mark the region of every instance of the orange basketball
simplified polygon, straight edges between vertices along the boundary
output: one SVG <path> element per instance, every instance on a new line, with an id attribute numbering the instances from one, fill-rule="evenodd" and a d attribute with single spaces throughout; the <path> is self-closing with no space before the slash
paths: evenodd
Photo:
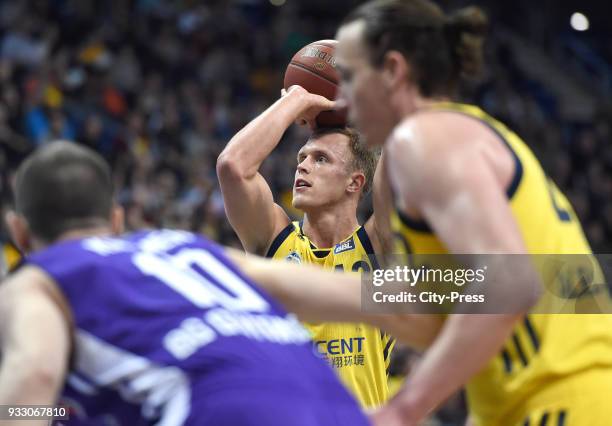
<path id="1" fill-rule="evenodd" d="M 284 81 L 284 88 L 288 89 L 291 85 L 300 85 L 308 91 L 325 97 L 331 100 L 335 100 L 339 90 L 339 76 L 336 69 L 335 48 L 337 44 L 337 40 L 322 40 L 308 44 L 298 51 L 293 57 L 285 72 Z M 316 122 L 319 127 L 330 127 L 345 126 L 347 118 L 346 111 L 323 111 L 316 117 Z"/>

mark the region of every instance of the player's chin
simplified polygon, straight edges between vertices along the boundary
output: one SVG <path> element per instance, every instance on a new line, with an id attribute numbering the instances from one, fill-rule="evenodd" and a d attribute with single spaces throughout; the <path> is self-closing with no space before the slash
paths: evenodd
<path id="1" fill-rule="evenodd" d="M 292 206 L 297 209 L 302 210 L 304 210 L 313 207 L 315 203 L 313 202 L 312 197 L 311 197 L 306 194 L 299 193 L 293 192 L 293 197 Z"/>

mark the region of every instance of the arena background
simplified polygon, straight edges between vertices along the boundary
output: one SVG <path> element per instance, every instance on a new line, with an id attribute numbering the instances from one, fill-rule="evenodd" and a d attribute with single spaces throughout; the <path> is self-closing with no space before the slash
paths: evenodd
<path id="1" fill-rule="evenodd" d="M 123 0 L 106 1 L 78 0 L 4 1 L 0 3 L 0 178 L 1 213 L 11 206 L 11 183 L 17 163 L 34 148 L 59 138 L 73 140 L 99 150 L 113 166 L 118 201 L 126 208 L 129 229 L 150 226 L 178 227 L 200 232 L 224 244 L 240 246 L 226 219 L 215 173 L 216 157 L 232 135 L 279 96 L 284 68 L 296 50 L 311 41 L 333 37 L 338 24 L 347 12 L 361 2 L 348 0 L 269 0 L 201 1 Z M 492 29 L 486 46 L 487 68 L 481 80 L 467 83 L 462 91 L 464 100 L 478 104 L 518 132 L 536 153 L 551 177 L 569 196 L 595 252 L 612 253 L 612 150 L 610 146 L 612 115 L 612 6 L 602 1 L 439 1 L 446 10 L 475 3 L 483 7 L 489 14 Z M 307 139 L 307 131 L 293 127 L 262 169 L 278 200 L 289 208 L 297 147 Z M 408 371 L 415 358 L 407 352 L 395 360 L 394 372 Z M 455 400 L 440 418 L 460 419 L 461 404 Z M 0 234 L 3 243 L 9 243 L 3 225 Z M 365 218 L 370 209 L 366 202 L 360 214 Z"/>

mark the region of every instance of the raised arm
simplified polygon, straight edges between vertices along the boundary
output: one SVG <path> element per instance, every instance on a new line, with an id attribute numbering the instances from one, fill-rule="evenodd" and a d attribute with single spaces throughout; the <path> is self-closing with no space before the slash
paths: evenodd
<path id="1" fill-rule="evenodd" d="M 0 351 L 2 355 L 2 362 L 0 366 L 0 405 L 54 404 L 65 378 L 69 356 L 69 321 L 65 310 L 62 306 L 62 299 L 53 288 L 49 278 L 40 271 L 31 267 L 25 267 L 0 286 Z M 41 426 L 49 422 L 40 422 Z M 11 421 L 2 424 L 10 425 Z"/>
<path id="2" fill-rule="evenodd" d="M 278 144 L 287 128 L 296 120 L 309 120 L 317 115 L 320 111 L 333 109 L 334 103 L 323 97 L 311 94 L 300 87 L 294 86 L 288 92 L 236 134 L 221 153 L 217 162 L 217 173 L 224 199 L 226 212 L 230 223 L 248 252 L 263 255 L 273 239 L 289 222 L 289 218 L 281 207 L 275 203 L 270 187 L 259 171 L 260 166 Z"/>
<path id="3" fill-rule="evenodd" d="M 388 147 L 392 183 L 401 204 L 419 212 L 449 251 L 456 254 L 501 253 L 526 253 L 526 248 L 505 194 L 504 186 L 487 160 L 486 145 L 478 144 L 478 140 L 495 143 L 480 127 L 456 125 L 455 118 L 447 121 L 439 113 L 430 120 L 423 120 L 417 125 L 396 132 Z M 488 274 L 496 271 L 495 291 L 511 293 L 516 303 L 514 313 L 490 315 L 459 314 L 449 315 L 444 327 L 400 393 L 375 418 L 375 425 L 416 425 L 429 412 L 462 386 L 498 352 L 517 320 L 538 300 L 539 280 L 534 269 L 527 263 L 511 271 L 504 271 L 505 265 L 488 265 Z"/>

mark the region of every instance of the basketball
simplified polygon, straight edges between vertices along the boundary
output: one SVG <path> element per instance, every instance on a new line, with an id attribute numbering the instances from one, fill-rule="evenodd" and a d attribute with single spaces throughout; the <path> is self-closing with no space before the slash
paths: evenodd
<path id="1" fill-rule="evenodd" d="M 335 51 L 337 40 L 321 40 L 306 45 L 294 55 L 285 71 L 284 86 L 286 90 L 293 85 L 300 85 L 309 92 L 323 96 L 331 100 L 335 100 L 338 93 L 339 83 L 339 76 L 336 69 Z M 346 110 L 339 111 L 325 111 L 319 114 L 316 119 L 317 127 L 333 127 L 346 125 Z"/>

